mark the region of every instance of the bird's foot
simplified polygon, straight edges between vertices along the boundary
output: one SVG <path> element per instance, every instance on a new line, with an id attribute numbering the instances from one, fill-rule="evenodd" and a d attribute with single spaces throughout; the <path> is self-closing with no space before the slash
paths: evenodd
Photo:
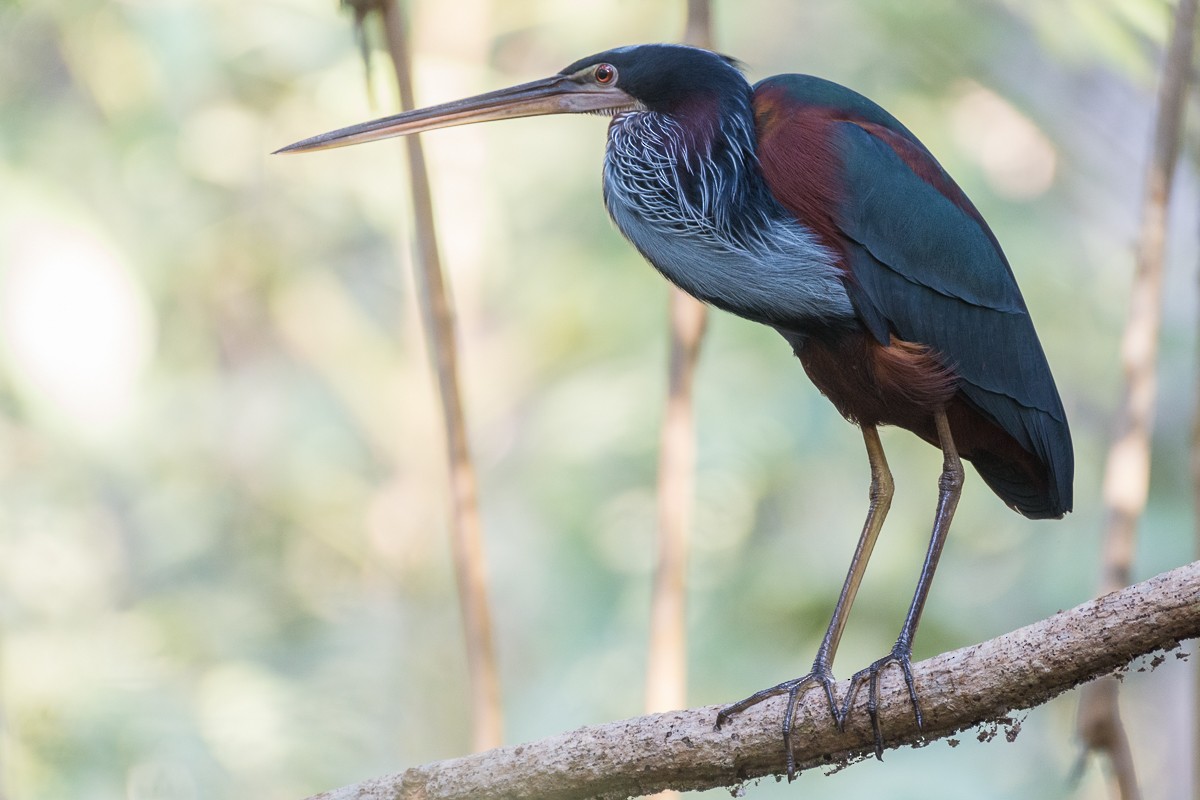
<path id="1" fill-rule="evenodd" d="M 883 741 L 878 712 L 879 702 L 879 676 L 889 665 L 896 664 L 901 668 L 915 716 L 918 729 L 923 726 L 923 719 L 913 679 L 911 665 L 911 646 L 898 641 L 890 653 L 852 676 L 846 698 L 839 714 L 840 721 L 843 725 L 856 698 L 859 690 L 865 682 L 868 686 L 867 708 L 874 734 L 875 754 L 878 760 L 882 760 Z"/>
<path id="2" fill-rule="evenodd" d="M 777 685 L 760 691 L 738 702 L 722 708 L 718 713 L 715 727 L 716 731 L 733 716 L 771 697 L 787 694 L 789 699 L 783 721 L 782 731 L 786 757 L 787 775 L 789 782 L 795 779 L 796 767 L 792 744 L 792 729 L 799 698 L 802 690 L 814 684 L 820 684 L 824 689 L 830 712 L 838 729 L 842 730 L 843 718 L 840 713 L 834 690 L 835 680 L 829 667 L 822 658 L 818 658 L 811 672 L 804 676 L 783 682 Z"/>

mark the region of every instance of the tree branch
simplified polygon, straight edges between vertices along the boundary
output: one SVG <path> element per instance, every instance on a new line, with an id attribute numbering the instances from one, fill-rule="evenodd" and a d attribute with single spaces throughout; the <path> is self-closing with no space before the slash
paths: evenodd
<path id="1" fill-rule="evenodd" d="M 786 698 L 776 698 L 744 712 L 718 732 L 712 728 L 718 706 L 657 714 L 569 731 L 534 742 L 428 764 L 317 795 L 309 800 L 428 800 L 513 798 L 570 800 L 621 798 L 668 789 L 693 790 L 735 785 L 749 779 L 785 771 L 779 726 Z M 939 738 L 982 723 L 1014 723 L 1003 718 L 1009 711 L 1037 706 L 1081 683 L 1123 667 L 1138 656 L 1175 648 L 1178 642 L 1200 636 L 1200 562 L 1195 562 L 989 641 L 943 654 L 913 666 L 925 718 L 925 731 L 917 731 L 901 675 L 892 670 L 881 678 L 880 719 L 888 748 Z M 802 700 L 796 733 L 795 763 L 802 768 L 854 760 L 873 752 L 873 737 L 861 693 L 842 734 L 831 721 L 822 692 L 811 692 Z M 843 680 L 837 690 L 844 694 L 848 684 Z"/>

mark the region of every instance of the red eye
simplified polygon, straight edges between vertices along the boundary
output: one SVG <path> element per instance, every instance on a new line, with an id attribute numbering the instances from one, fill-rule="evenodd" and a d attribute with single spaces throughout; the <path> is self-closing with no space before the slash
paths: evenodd
<path id="1" fill-rule="evenodd" d="M 611 84 L 616 80 L 617 72 L 616 68 L 612 65 L 607 63 L 601 63 L 595 67 L 594 74 L 594 78 L 597 83 L 603 85 Z"/>

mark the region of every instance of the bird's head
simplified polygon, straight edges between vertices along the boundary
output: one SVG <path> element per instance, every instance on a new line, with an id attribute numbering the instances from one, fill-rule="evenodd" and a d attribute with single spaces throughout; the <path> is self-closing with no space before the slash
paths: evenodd
<path id="1" fill-rule="evenodd" d="M 419 109 L 325 133 L 287 146 L 276 152 L 303 152 L 332 148 L 470 123 L 551 114 L 574 113 L 614 114 L 640 110 L 670 114 L 701 100 L 748 97 L 749 88 L 734 60 L 703 49 L 679 45 L 651 44 L 616 48 L 581 59 L 551 77 L 453 102 Z"/>

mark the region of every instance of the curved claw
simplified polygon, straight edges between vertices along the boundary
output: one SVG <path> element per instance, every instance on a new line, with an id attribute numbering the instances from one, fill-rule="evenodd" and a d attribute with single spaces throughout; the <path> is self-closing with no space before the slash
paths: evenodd
<path id="1" fill-rule="evenodd" d="M 889 653 L 853 675 L 850 680 L 850 688 L 840 712 L 840 718 L 843 725 L 864 681 L 868 684 L 867 708 L 873 729 L 876 758 L 882 762 L 883 740 L 878 711 L 879 703 L 879 675 L 889 665 L 898 664 L 902 671 L 918 729 L 923 728 L 923 718 L 913 679 L 911 665 L 911 646 L 906 646 L 898 642 Z"/>
<path id="2" fill-rule="evenodd" d="M 792 730 L 801 690 L 814 683 L 819 683 L 823 686 L 831 715 L 839 731 L 843 731 L 844 717 L 840 712 L 834 689 L 835 680 L 829 667 L 818 661 L 811 672 L 801 677 L 786 681 L 758 692 L 738 702 L 722 708 L 718 713 L 715 725 L 716 731 L 733 716 L 771 697 L 787 694 L 789 699 L 782 725 L 783 740 L 786 754 L 787 775 L 789 782 L 795 780 L 796 768 L 792 744 Z"/>

